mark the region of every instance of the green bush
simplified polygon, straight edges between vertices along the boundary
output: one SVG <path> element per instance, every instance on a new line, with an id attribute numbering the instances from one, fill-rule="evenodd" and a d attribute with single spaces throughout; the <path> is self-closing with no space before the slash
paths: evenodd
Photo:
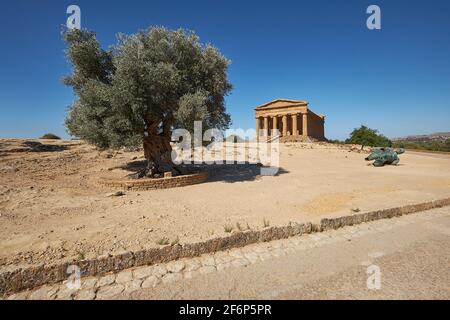
<path id="1" fill-rule="evenodd" d="M 55 140 L 61 140 L 61 138 L 60 137 L 56 135 L 51 133 L 48 133 L 44 135 L 39 139 Z"/>
<path id="2" fill-rule="evenodd" d="M 352 133 L 350 134 L 350 138 L 346 140 L 346 144 L 358 144 L 363 146 L 378 147 L 391 147 L 393 142 L 383 135 L 379 134 L 378 130 L 369 128 L 363 125 L 360 128 L 354 129 Z"/>

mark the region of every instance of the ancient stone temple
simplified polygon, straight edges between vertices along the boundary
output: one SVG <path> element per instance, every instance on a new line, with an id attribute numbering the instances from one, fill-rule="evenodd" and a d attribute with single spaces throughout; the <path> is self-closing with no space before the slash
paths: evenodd
<path id="1" fill-rule="evenodd" d="M 269 140 L 274 138 L 274 133 L 278 130 L 281 142 L 296 141 L 321 140 L 325 140 L 324 128 L 325 116 L 318 115 L 309 109 L 309 103 L 305 101 L 281 99 L 277 99 L 260 106 L 255 109 L 256 113 L 256 131 L 259 132 L 259 139 Z"/>

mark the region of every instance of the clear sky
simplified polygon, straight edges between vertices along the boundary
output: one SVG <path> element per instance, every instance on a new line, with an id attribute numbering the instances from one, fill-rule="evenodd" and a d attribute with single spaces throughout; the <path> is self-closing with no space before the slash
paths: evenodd
<path id="1" fill-rule="evenodd" d="M 66 8 L 71 4 L 80 5 L 82 15 L 81 27 L 96 31 L 99 39 L 105 48 L 116 42 L 116 32 L 129 33 L 154 25 L 162 25 L 172 29 L 183 27 L 196 31 L 202 42 L 215 44 L 232 62 L 228 75 L 235 89 L 227 99 L 227 107 L 233 118 L 233 128 L 254 128 L 254 107 L 277 98 L 308 100 L 312 111 L 326 115 L 326 137 L 344 139 L 354 127 L 364 124 L 378 129 L 389 137 L 393 137 L 450 130 L 450 1 L 372 0 L 259 1 L 172 0 L 119 1 L 9 0 L 0 2 L 0 137 L 37 137 L 49 131 L 67 138 L 63 124 L 68 105 L 74 100 L 71 89 L 61 84 L 61 79 L 70 72 L 70 67 L 65 60 L 60 32 L 67 19 Z M 368 30 L 366 8 L 372 4 L 380 6 L 382 14 L 382 30 Z"/>

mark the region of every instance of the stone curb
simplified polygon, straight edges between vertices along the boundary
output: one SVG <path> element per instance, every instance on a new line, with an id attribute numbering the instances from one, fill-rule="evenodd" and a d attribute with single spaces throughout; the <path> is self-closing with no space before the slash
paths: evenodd
<path id="1" fill-rule="evenodd" d="M 372 221 L 383 219 L 389 219 L 400 216 L 422 211 L 425 211 L 437 208 L 445 207 L 450 205 L 450 197 L 445 199 L 437 200 L 429 202 L 412 205 L 381 210 L 365 213 L 329 219 L 322 219 L 318 231 L 325 231 L 333 229 L 338 229 L 346 226 L 350 226 Z"/>
<path id="2" fill-rule="evenodd" d="M 126 189 L 124 190 L 141 191 L 157 189 L 166 189 L 171 188 L 182 187 L 202 183 L 208 180 L 209 175 L 207 171 L 191 174 L 173 177 L 168 177 L 157 179 L 124 180 L 100 179 L 98 183 L 101 185 L 108 187 Z"/>
<path id="3" fill-rule="evenodd" d="M 387 209 L 354 215 L 321 220 L 320 224 L 306 223 L 296 223 L 280 227 L 272 227 L 259 231 L 247 231 L 236 233 L 228 237 L 216 238 L 203 242 L 147 249 L 135 252 L 126 252 L 112 256 L 105 256 L 90 260 L 77 261 L 55 265 L 30 267 L 0 274 L 0 296 L 14 293 L 48 284 L 58 283 L 68 279 L 67 268 L 72 265 L 76 265 L 81 269 L 81 277 L 98 276 L 131 268 L 167 262 L 183 258 L 195 257 L 205 254 L 237 248 L 252 244 L 290 238 L 294 236 L 340 228 L 377 220 L 391 218 L 422 211 L 449 206 L 450 198 L 438 200 L 419 204 Z"/>

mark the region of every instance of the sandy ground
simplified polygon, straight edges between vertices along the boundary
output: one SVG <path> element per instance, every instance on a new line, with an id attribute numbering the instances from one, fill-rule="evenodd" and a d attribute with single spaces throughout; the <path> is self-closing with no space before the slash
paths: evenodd
<path id="1" fill-rule="evenodd" d="M 142 152 L 100 152 L 93 147 L 77 141 L 0 140 L 0 272 L 22 266 L 95 257 L 101 255 L 158 246 L 159 239 L 166 238 L 171 242 L 186 243 L 226 235 L 225 226 L 232 225 L 236 231 L 238 223 L 241 228 L 262 229 L 265 221 L 271 225 L 285 225 L 290 222 L 315 221 L 322 217 L 344 215 L 450 197 L 450 156 L 430 156 L 424 153 L 407 153 L 401 156 L 400 165 L 374 168 L 364 161 L 366 153 L 350 152 L 348 148 L 324 144 L 289 144 L 281 146 L 280 174 L 272 177 L 260 176 L 260 168 L 252 165 L 232 165 L 210 168 L 211 180 L 204 184 L 175 189 L 138 192 L 127 192 L 123 197 L 108 197 L 113 190 L 99 186 L 97 182 L 100 177 L 124 177 L 142 161 Z"/>

